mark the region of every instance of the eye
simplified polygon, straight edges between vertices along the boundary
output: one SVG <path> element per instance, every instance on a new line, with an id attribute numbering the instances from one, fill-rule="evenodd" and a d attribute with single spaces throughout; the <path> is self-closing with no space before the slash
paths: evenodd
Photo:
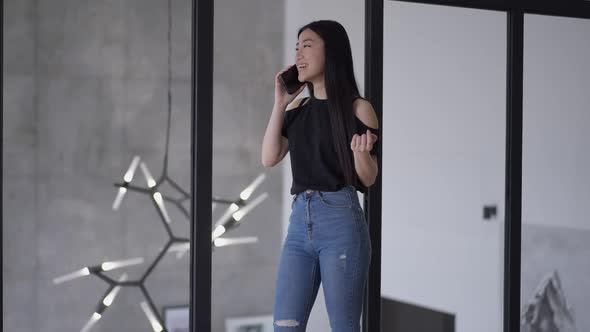
<path id="1" fill-rule="evenodd" d="M 311 47 L 311 45 L 307 44 L 309 45 L 303 45 L 304 49 L 306 47 Z M 300 49 L 297 47 L 296 46 L 295 51 L 298 51 Z"/>

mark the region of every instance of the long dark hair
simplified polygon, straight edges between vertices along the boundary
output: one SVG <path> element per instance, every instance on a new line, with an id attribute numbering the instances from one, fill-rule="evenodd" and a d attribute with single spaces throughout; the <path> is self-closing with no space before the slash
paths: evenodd
<path id="1" fill-rule="evenodd" d="M 353 153 L 350 148 L 350 141 L 355 130 L 353 103 L 354 99 L 360 96 L 354 73 L 351 48 L 348 36 L 344 28 L 340 23 L 330 20 L 320 20 L 309 23 L 298 30 L 298 37 L 305 29 L 310 29 L 321 37 L 325 46 L 325 63 L 324 70 L 325 86 L 328 99 L 328 109 L 335 149 L 347 184 L 356 186 L 358 181 L 354 167 Z M 313 97 L 313 84 L 307 83 L 310 93 Z"/>

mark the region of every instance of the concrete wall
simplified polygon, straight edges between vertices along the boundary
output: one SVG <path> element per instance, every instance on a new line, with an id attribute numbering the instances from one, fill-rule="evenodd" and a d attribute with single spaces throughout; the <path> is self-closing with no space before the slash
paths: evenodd
<path id="1" fill-rule="evenodd" d="M 112 183 L 120 181 L 134 154 L 140 155 L 156 178 L 161 174 L 165 139 L 167 99 L 167 4 L 166 0 L 82 1 L 9 0 L 4 2 L 4 135 L 3 139 L 4 175 L 4 328 L 11 331 L 79 331 L 89 318 L 107 286 L 96 278 L 90 277 L 55 286 L 51 281 L 56 276 L 99 262 L 141 256 L 150 262 L 168 239 L 153 206 L 146 196 L 129 192 L 119 212 L 110 210 L 116 191 Z M 214 84 L 214 194 L 232 199 L 263 170 L 259 160 L 261 139 L 272 104 L 273 75 L 282 65 L 284 3 L 266 0 L 243 3 L 216 0 Z M 259 236 L 259 244 L 216 249 L 213 260 L 213 331 L 223 331 L 225 317 L 267 314 L 272 312 L 274 274 L 281 237 L 281 178 L 279 169 L 268 172 L 268 177 L 257 193 L 268 191 L 271 197 L 242 221 L 244 225 L 227 236 Z M 172 128 L 169 175 L 187 191 L 190 187 L 190 0 L 172 2 Z M 188 303 L 189 289 L 188 254 L 178 260 L 170 254 L 157 267 L 145 284 L 160 311 L 163 306 Z M 144 331 L 151 328 L 138 304 L 144 298 L 136 289 L 124 289 L 93 331 Z M 175 235 L 188 236 L 188 223 L 177 210 L 168 205 Z M 138 278 L 146 267 L 129 268 L 129 279 Z M 138 170 L 133 183 L 145 187 L 145 182 Z M 214 211 L 214 219 L 223 210 L 219 208 Z"/>
<path id="2" fill-rule="evenodd" d="M 235 195 L 261 172 L 267 171 L 267 179 L 253 195 L 253 199 L 264 191 L 269 193 L 269 198 L 244 219 L 242 225 L 232 233 L 228 233 L 228 237 L 243 236 L 257 236 L 260 243 L 216 250 L 213 259 L 212 319 L 217 332 L 226 317 L 238 317 L 271 315 L 274 301 L 274 285 L 282 238 L 281 225 L 282 202 L 280 193 L 283 189 L 280 168 L 265 169 L 260 162 L 262 140 L 274 102 L 274 76 L 282 67 L 284 16 L 284 5 L 283 1 L 258 0 L 254 1 L 215 1 L 214 64 L 214 139 L 213 182 L 216 194 L 228 196 Z"/>

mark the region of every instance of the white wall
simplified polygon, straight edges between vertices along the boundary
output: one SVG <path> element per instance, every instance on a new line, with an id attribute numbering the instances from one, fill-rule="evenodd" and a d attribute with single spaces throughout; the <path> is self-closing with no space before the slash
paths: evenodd
<path id="1" fill-rule="evenodd" d="M 588 130 L 590 123 L 590 47 L 590 20 L 532 15 L 525 15 L 523 115 L 524 120 L 523 137 L 523 223 L 529 224 L 566 227 L 577 229 L 590 230 L 590 222 L 587 205 L 590 200 L 590 135 Z"/>
<path id="2" fill-rule="evenodd" d="M 319 1 L 305 0 L 285 0 L 285 36 L 284 40 L 285 58 L 285 66 L 294 63 L 295 51 L 295 45 L 299 28 L 314 20 L 329 19 L 338 21 L 345 27 L 350 39 L 357 83 L 362 95 L 364 90 L 364 2 L 352 0 L 323 0 Z M 307 332 L 321 332 L 330 331 L 329 323 L 322 290 L 320 286 L 320 290 L 308 322 Z M 283 221 L 285 235 L 290 211 L 290 205 L 292 197 L 289 192 L 292 181 L 290 159 L 288 154 L 282 163 L 283 171 L 284 196 Z M 308 95 L 306 90 L 302 95 Z"/>
<path id="3" fill-rule="evenodd" d="M 501 330 L 502 310 L 504 164 L 505 127 L 506 17 L 504 13 L 388 1 L 385 3 L 384 42 L 383 181 L 383 225 L 382 294 L 387 297 L 454 314 L 457 332 L 496 332 Z M 482 218 L 485 204 L 498 204 L 498 217 L 488 222 Z"/>

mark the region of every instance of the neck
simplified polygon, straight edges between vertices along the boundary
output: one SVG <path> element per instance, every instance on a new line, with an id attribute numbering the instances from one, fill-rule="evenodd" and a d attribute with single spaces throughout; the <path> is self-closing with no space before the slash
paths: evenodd
<path id="1" fill-rule="evenodd" d="M 325 82 L 323 78 L 322 79 L 314 80 L 311 81 L 313 86 L 313 94 L 316 99 L 327 99 L 327 95 L 325 87 Z"/>

